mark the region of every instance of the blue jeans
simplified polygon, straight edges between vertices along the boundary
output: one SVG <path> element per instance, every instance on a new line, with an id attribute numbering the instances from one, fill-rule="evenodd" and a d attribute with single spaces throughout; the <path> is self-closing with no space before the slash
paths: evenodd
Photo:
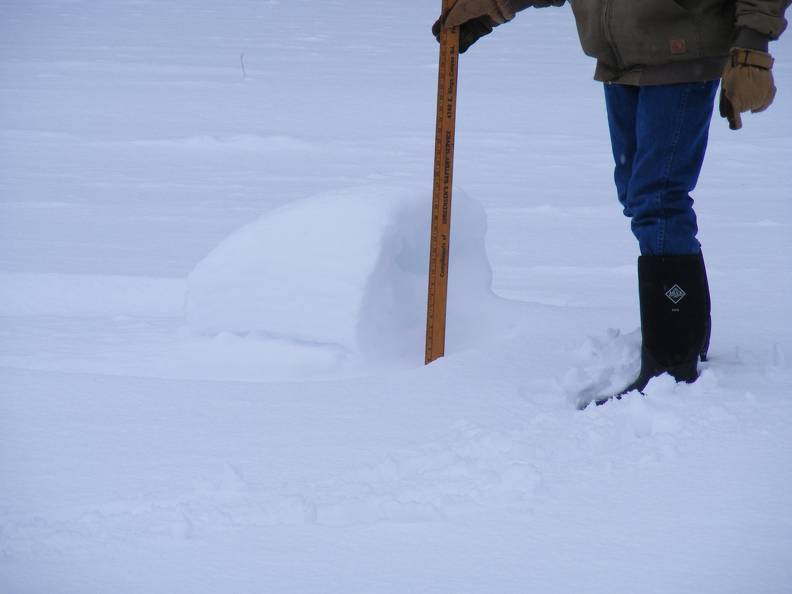
<path id="1" fill-rule="evenodd" d="M 612 147 L 616 166 L 614 176 L 618 194 L 625 215 L 631 219 L 631 228 L 639 243 L 641 255 L 658 255 L 698 254 L 701 246 L 696 237 L 698 229 L 691 194 L 697 183 L 707 146 L 709 128 L 718 81 L 641 87 L 613 84 L 604 85 Z"/>

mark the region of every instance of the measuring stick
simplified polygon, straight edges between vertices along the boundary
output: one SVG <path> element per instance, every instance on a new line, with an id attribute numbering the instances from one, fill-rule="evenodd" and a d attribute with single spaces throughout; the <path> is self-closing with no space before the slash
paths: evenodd
<path id="1" fill-rule="evenodd" d="M 444 355 L 445 341 L 451 213 L 458 68 L 459 46 L 459 28 L 445 29 L 441 29 L 438 83 L 434 173 L 430 249 L 425 364 L 429 363 Z M 443 15 L 447 14 L 456 0 L 443 0 Z"/>

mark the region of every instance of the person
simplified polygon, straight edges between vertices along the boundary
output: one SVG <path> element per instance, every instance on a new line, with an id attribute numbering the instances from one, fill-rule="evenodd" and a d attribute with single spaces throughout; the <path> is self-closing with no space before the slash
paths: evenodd
<path id="1" fill-rule="evenodd" d="M 791 0 L 570 0 L 583 51 L 597 60 L 594 78 L 604 83 L 605 101 L 615 166 L 614 179 L 619 200 L 639 245 L 638 271 L 641 324 L 641 368 L 636 379 L 619 393 L 597 396 L 598 405 L 634 390 L 643 391 L 652 378 L 667 372 L 679 382 L 694 382 L 698 376 L 698 360 L 706 360 L 711 331 L 710 296 L 691 192 L 695 189 L 705 156 L 716 91 L 720 83 L 719 111 L 733 131 L 742 128 L 742 112 L 762 112 L 770 106 L 776 94 L 768 45 L 782 34 L 787 24 L 784 15 Z M 566 0 L 458 0 L 431 28 L 438 41 L 442 27 L 459 27 L 459 53 L 528 7 L 562 6 Z"/>

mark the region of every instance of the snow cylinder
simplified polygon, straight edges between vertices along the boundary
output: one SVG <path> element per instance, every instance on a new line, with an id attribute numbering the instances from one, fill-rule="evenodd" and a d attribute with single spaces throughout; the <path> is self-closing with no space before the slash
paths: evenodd
<path id="1" fill-rule="evenodd" d="M 262 335 L 304 343 L 331 344 L 355 353 L 377 358 L 408 357 L 422 358 L 428 269 L 428 234 L 432 202 L 427 191 L 401 188 L 368 186 L 324 193 L 279 207 L 231 234 L 204 258 L 189 275 L 185 303 L 187 323 L 195 331 L 206 334 L 225 332 Z M 486 215 L 483 208 L 460 191 L 454 204 L 453 219 L 454 232 L 449 269 L 449 346 L 453 349 L 472 339 L 496 299 L 491 291 L 492 273 L 485 249 Z"/>

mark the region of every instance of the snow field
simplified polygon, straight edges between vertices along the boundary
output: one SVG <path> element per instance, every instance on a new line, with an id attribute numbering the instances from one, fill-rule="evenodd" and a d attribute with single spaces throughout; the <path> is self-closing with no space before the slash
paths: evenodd
<path id="1" fill-rule="evenodd" d="M 102 591 L 101 575 L 117 584 L 109 571 L 68 551 L 92 551 L 96 541 L 105 542 L 105 562 L 129 564 L 129 552 L 167 546 L 170 567 L 210 562 L 240 579 L 243 592 L 277 588 L 322 590 L 312 571 L 292 571 L 295 563 L 355 589 L 372 578 L 375 590 L 389 592 L 435 580 L 446 570 L 468 584 L 479 567 L 498 567 L 498 557 L 522 550 L 521 562 L 488 577 L 487 584 L 508 592 L 547 580 L 557 588 L 581 588 L 595 579 L 600 590 L 630 591 L 649 575 L 653 581 L 645 591 L 664 592 L 681 584 L 736 593 L 756 585 L 771 593 L 790 576 L 784 553 L 791 541 L 784 522 L 786 450 L 779 450 L 776 435 L 786 425 L 787 404 L 737 388 L 734 376 L 721 377 L 709 370 L 691 387 L 660 378 L 651 384 L 651 399 L 628 399 L 581 413 L 559 411 L 556 389 L 532 380 L 515 390 L 514 383 L 482 379 L 480 367 L 499 368 L 503 378 L 531 348 L 511 343 L 516 360 L 498 363 L 466 354 L 444 362 L 436 370 L 416 369 L 383 385 L 380 379 L 358 380 L 354 391 L 369 396 L 362 401 L 343 384 L 314 383 L 296 394 L 285 385 L 272 385 L 264 402 L 256 384 L 224 384 L 222 399 L 211 384 L 132 380 L 121 386 L 109 377 L 77 375 L 56 395 L 64 375 L 24 372 L 6 373 L 10 386 L 37 386 L 21 410 L 14 398 L 4 400 L 3 419 L 12 424 L 22 414 L 32 422 L 9 443 L 19 454 L 3 463 L 10 474 L 23 469 L 13 491 L 36 484 L 36 492 L 4 511 L 3 553 L 16 585 L 47 582 L 27 575 L 25 558 L 51 558 L 60 591 Z M 461 531 L 475 540 L 476 567 L 462 568 L 449 562 L 466 556 L 467 543 L 442 540 L 446 559 L 391 577 L 385 549 L 408 547 Z M 153 593 L 193 587 L 218 588 L 229 578 L 199 571 L 206 583 L 196 587 L 193 575 L 179 578 L 156 561 L 137 576 Z M 54 401 L 65 396 L 82 413 L 70 415 L 56 440 L 59 450 L 46 453 L 21 445 L 48 442 Z M 329 556 L 342 564 L 353 562 L 342 549 L 333 552 L 310 546 L 309 541 L 351 537 L 357 570 L 343 576 L 324 564 Z M 257 572 L 237 574 L 242 566 L 221 550 L 231 539 L 244 551 L 251 547 L 268 550 Z M 179 403 L 162 399 L 162 389 L 188 389 L 190 400 Z M 85 455 L 84 446 L 114 434 L 101 454 Z M 164 450 L 156 435 L 164 429 L 181 446 Z M 539 552 L 544 545 L 565 552 L 552 562 Z M 63 480 L 82 486 L 58 497 Z M 117 401 L 106 401 L 101 389 L 116 389 Z M 357 547 L 374 532 L 365 553 Z M 84 437 L 81 443 L 67 437 L 74 430 Z M 612 569 L 612 555 L 619 556 L 619 571 Z M 59 568 L 59 559 L 72 559 L 70 566 Z M 135 553 L 136 562 L 148 558 L 148 553 Z M 745 530 L 754 535 L 746 549 Z M 123 460 L 130 449 L 139 455 Z M 729 466 L 712 463 L 725 457 Z M 654 563 L 644 561 L 651 550 Z"/>
<path id="2" fill-rule="evenodd" d="M 714 119 L 707 163 L 695 195 L 714 299 L 712 355 L 694 386 L 656 378 L 646 395 L 575 412 L 579 391 L 617 385 L 637 364 L 635 246 L 615 199 L 601 88 L 590 81 L 593 65 L 581 54 L 569 8 L 528 11 L 466 53 L 461 65 L 448 357 L 422 367 L 423 254 L 432 164 L 437 47 L 428 32 L 438 7 L 418 0 L 320 3 L 298 0 L 191 2 L 12 0 L 0 20 L 0 590 L 1 594 L 356 593 L 499 594 L 593 592 L 784 594 L 791 582 L 792 336 L 787 320 L 792 282 L 788 164 L 792 158 L 792 57 L 788 36 L 772 46 L 778 96 L 770 111 L 747 117 L 739 134 Z M 270 274 L 311 298 L 303 303 L 277 292 Z"/>

